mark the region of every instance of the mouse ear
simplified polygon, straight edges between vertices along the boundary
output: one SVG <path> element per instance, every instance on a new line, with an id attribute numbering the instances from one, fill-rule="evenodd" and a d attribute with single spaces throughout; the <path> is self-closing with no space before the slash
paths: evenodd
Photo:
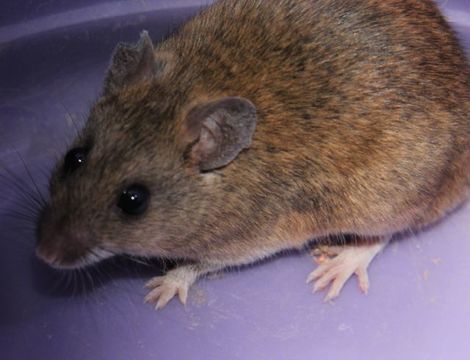
<path id="1" fill-rule="evenodd" d="M 153 43 L 147 31 L 142 31 L 139 41 L 135 44 L 119 43 L 115 49 L 105 78 L 104 93 L 105 95 L 117 92 L 122 88 L 126 86 L 133 85 L 139 82 L 154 76 L 163 71 L 166 62 L 163 58 L 162 61 L 155 57 Z"/>
<path id="2" fill-rule="evenodd" d="M 197 106 L 188 113 L 186 120 L 186 128 L 191 141 L 189 155 L 194 162 L 199 165 L 200 171 L 207 171 L 222 167 L 226 165 L 236 158 L 240 151 L 250 146 L 255 129 L 257 120 L 255 107 L 249 100 L 238 97 L 226 97 Z"/>

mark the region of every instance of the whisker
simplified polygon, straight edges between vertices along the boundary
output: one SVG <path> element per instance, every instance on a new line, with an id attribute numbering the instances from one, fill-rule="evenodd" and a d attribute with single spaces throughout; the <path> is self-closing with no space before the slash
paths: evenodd
<path id="1" fill-rule="evenodd" d="M 73 275 L 73 288 L 72 297 L 76 297 L 75 296 L 77 292 L 78 286 L 77 273 L 77 269 L 73 269 L 72 273 Z"/>
<path id="2" fill-rule="evenodd" d="M 79 130 L 75 122 L 75 120 L 72 114 L 62 101 L 59 101 L 60 104 L 63 108 L 68 118 L 69 119 L 70 119 L 75 130 L 76 135 L 77 135 L 79 134 Z"/>
<path id="3" fill-rule="evenodd" d="M 42 201 L 42 204 L 40 203 L 43 206 L 47 204 L 47 203 L 35 181 L 31 173 L 24 160 L 24 159 L 19 152 L 15 149 L 15 151 L 20 159 L 28 175 L 30 180 L 34 187 L 36 191 L 40 201 Z"/>
<path id="4" fill-rule="evenodd" d="M 84 281 L 83 272 L 83 268 L 78 268 L 77 271 L 79 278 L 79 286 L 80 284 L 79 291 L 79 295 L 80 295 L 85 292 L 86 292 L 87 286 L 85 279 Z"/>
<path id="5" fill-rule="evenodd" d="M 126 254 L 123 254 L 121 255 L 132 261 L 139 264 L 149 267 L 153 265 L 151 264 L 143 258 L 142 257 L 138 257 Z"/>
<path id="6" fill-rule="evenodd" d="M 10 218 L 15 219 L 22 220 L 30 224 L 35 225 L 35 222 L 36 218 L 32 217 L 28 214 L 25 214 L 21 212 L 17 211 L 10 211 L 10 212 L 5 214 L 5 216 Z"/>
<path id="7" fill-rule="evenodd" d="M 105 285 L 104 281 L 99 277 L 105 274 L 99 269 L 99 266 L 93 266 L 89 268 L 91 275 L 94 279 L 99 282 L 99 287 L 103 287 Z M 93 271 L 96 272 L 96 275 L 93 275 L 92 273 Z"/>
<path id="8" fill-rule="evenodd" d="M 11 176 L 11 179 L 4 174 L 0 173 L 0 179 L 3 179 L 8 184 L 12 185 L 18 192 L 22 199 L 26 201 L 26 203 L 20 203 L 22 207 L 26 207 L 30 211 L 34 212 L 38 212 L 43 206 L 43 205 L 36 197 L 27 184 L 26 184 L 20 179 L 16 178 L 15 174 L 11 173 L 8 169 L 4 168 L 4 169 L 9 176 Z M 12 197 L 3 197 L 6 199 L 12 199 Z"/>
<path id="9" fill-rule="evenodd" d="M 90 283 L 91 287 L 91 290 L 94 291 L 95 291 L 95 284 L 93 278 L 93 277 L 87 269 L 88 268 L 84 268 L 83 270 Z"/>
<path id="10" fill-rule="evenodd" d="M 9 207 L 8 212 L 5 213 L 5 216 L 9 217 L 12 219 L 16 219 L 20 220 L 25 224 L 30 225 L 35 228 L 38 218 L 40 210 L 27 202 L 20 202 L 16 200 L 12 200 L 11 203 L 12 206 Z"/>
<path id="11" fill-rule="evenodd" d="M 8 169 L 4 168 L 4 169 L 8 175 L 12 177 L 12 179 L 8 178 L 5 174 L 0 173 L 0 178 L 5 181 L 9 185 L 11 185 L 17 189 L 21 195 L 26 195 L 31 198 L 26 198 L 29 200 L 36 200 L 32 194 L 32 193 L 27 190 L 30 190 L 28 186 L 20 179 L 16 178 L 15 174 L 11 173 Z"/>
<path id="12" fill-rule="evenodd" d="M 41 174 L 46 181 L 48 182 L 50 178 L 51 174 L 50 171 L 46 171 L 46 169 L 42 168 L 39 170 L 41 173 Z"/>
<path id="13" fill-rule="evenodd" d="M 72 284 L 73 280 L 73 273 L 69 271 L 65 271 L 63 272 L 66 276 L 65 277 L 66 282 L 65 287 L 67 291 L 71 289 Z"/>

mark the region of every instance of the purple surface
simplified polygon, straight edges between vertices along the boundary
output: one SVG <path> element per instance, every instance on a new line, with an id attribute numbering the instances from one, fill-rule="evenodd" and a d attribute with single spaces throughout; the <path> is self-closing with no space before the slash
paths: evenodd
<path id="1" fill-rule="evenodd" d="M 160 271 L 157 265 L 153 268 L 135 265 L 123 259 L 104 264 L 91 271 L 93 282 L 85 275 L 68 285 L 61 275 L 36 261 L 33 255 L 34 237 L 31 223 L 10 215 L 19 211 L 29 213 L 22 189 L 34 190 L 20 157 L 24 160 L 41 190 L 45 192 L 47 171 L 85 118 L 90 102 L 97 96 L 110 54 L 118 40 L 135 41 L 141 29 L 148 29 L 154 39 L 158 39 L 208 1 L 45 1 L 43 6 L 27 0 L 0 4 L 0 170 L 0 359 L 31 359 L 313 359 L 470 359 L 470 236 L 469 232 L 470 208 L 469 203 L 433 229 L 392 243 L 373 263 L 370 270 L 371 289 L 368 296 L 361 295 L 354 279 L 347 284 L 341 297 L 332 305 L 322 303 L 323 294 L 313 296 L 304 279 L 314 266 L 307 254 L 285 255 L 256 266 L 198 282 L 191 292 L 188 306 L 184 308 L 175 300 L 159 313 L 142 303 L 144 280 Z M 466 47 L 470 49 L 470 2 L 463 0 L 440 1 Z"/>

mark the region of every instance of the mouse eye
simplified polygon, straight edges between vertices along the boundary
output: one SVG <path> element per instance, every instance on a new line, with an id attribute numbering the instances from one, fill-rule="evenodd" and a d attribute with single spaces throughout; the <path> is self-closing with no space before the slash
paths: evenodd
<path id="1" fill-rule="evenodd" d="M 85 163 L 88 150 L 84 148 L 74 148 L 67 153 L 65 157 L 64 164 L 64 174 L 69 174 L 73 172 Z"/>
<path id="2" fill-rule="evenodd" d="M 141 185 L 133 184 L 124 189 L 121 193 L 118 201 L 117 205 L 125 214 L 130 215 L 141 215 L 147 209 L 149 200 L 150 194 L 147 188 Z"/>

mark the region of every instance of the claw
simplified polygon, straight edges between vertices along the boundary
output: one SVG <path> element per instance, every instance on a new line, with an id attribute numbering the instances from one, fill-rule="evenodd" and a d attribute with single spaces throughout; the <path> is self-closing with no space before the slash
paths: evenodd
<path id="1" fill-rule="evenodd" d="M 165 276 L 158 276 L 153 278 L 144 285 L 145 288 L 154 288 L 162 284 L 164 281 Z"/>

